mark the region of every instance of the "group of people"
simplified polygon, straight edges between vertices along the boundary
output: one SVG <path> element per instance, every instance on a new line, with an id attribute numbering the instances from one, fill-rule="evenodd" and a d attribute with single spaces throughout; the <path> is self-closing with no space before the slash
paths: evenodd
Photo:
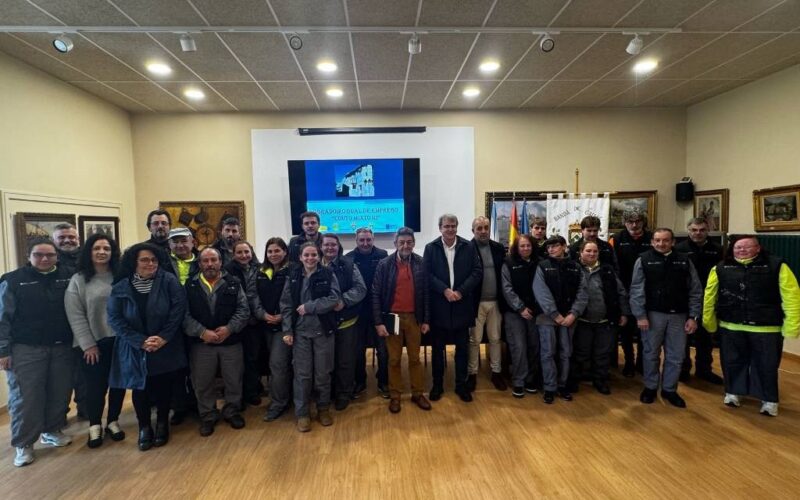
<path id="1" fill-rule="evenodd" d="M 445 213 L 437 221 L 441 236 L 426 244 L 422 256 L 415 253 L 415 233 L 406 226 L 395 231 L 393 254 L 377 247 L 370 228 L 357 229 L 356 248 L 345 255 L 338 235 L 321 233 L 318 213 L 301 214 L 303 233 L 286 242 L 278 236 L 267 241 L 262 263 L 249 243 L 243 240 L 237 218 L 223 219 L 217 243 L 198 251 L 190 228 L 174 227 L 167 211 L 153 210 L 145 222 L 152 237 L 121 252 L 116 241 L 106 234 L 92 234 L 81 248 L 74 226 L 61 225 L 50 238 L 31 241 L 27 265 L 0 277 L 0 367 L 7 372 L 12 441 L 17 467 L 34 462 L 33 443 L 64 447 L 72 441 L 63 431 L 73 387 L 79 412 L 89 420 L 88 447 L 99 448 L 105 437 L 118 442 L 126 437 L 118 422 L 126 390 L 130 390 L 139 427 L 138 446 L 141 451 L 167 444 L 171 427 L 196 410 L 201 436 L 210 436 L 221 419 L 235 429 L 244 428 L 243 407 L 261 405 L 262 375 L 269 374 L 269 400 L 263 420 L 278 420 L 293 404 L 298 432 L 310 431 L 313 403 L 321 426 L 333 425 L 331 406 L 340 413 L 367 388 L 366 347 L 372 344 L 378 357 L 377 388 L 393 414 L 402 410 L 402 349 L 406 347 L 412 404 L 425 411 L 443 397 L 446 345 L 455 344 L 455 393 L 462 402 L 471 403 L 477 385 L 480 347 L 485 335 L 492 385 L 501 392 L 508 389 L 502 363 L 502 332 L 509 347 L 511 394 L 518 399 L 542 391 L 543 402 L 570 401 L 585 380 L 600 394 L 610 395 L 609 371 L 617 362 L 618 337 L 623 347 L 625 377 L 643 373 L 642 403 L 653 403 L 658 395 L 676 407 L 686 407 L 677 385 L 691 375 L 687 336 L 695 338 L 695 376 L 725 387 L 724 404 L 737 408 L 748 394 L 761 400 L 761 414 L 778 415 L 778 371 L 784 338 L 800 334 L 800 289 L 790 268 L 778 257 L 767 254 L 752 234 L 731 237 L 727 254 L 708 238 L 708 225 L 702 218 L 688 221 L 689 239 L 677 245 L 671 228 L 646 229 L 641 213 L 626 212 L 624 229 L 606 241 L 599 239 L 600 219 L 588 215 L 581 223 L 582 237 L 570 245 L 561 235 L 546 237 L 546 220 L 534 217 L 528 234 L 520 234 L 508 250 L 490 238 L 490 221 L 484 216 L 472 220 L 472 241 L 459 237 L 457 216 Z M 420 352 L 423 342 L 432 347 L 432 384 L 426 398 Z M 719 330 L 723 378 L 712 372 L 712 334 Z M 225 388 L 220 396 L 217 377 Z"/>

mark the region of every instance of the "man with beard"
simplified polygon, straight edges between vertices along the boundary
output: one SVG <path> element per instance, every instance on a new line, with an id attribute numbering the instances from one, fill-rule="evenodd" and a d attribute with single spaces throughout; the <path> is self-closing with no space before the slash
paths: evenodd
<path id="1" fill-rule="evenodd" d="M 320 225 L 320 220 L 319 215 L 315 212 L 309 211 L 301 214 L 300 217 L 303 232 L 299 235 L 292 237 L 289 242 L 289 260 L 292 262 L 300 262 L 300 247 L 307 242 L 313 242 L 318 249 L 320 255 L 322 255 L 322 249 L 321 245 L 322 241 L 321 235 L 319 231 Z"/>
<path id="2" fill-rule="evenodd" d="M 220 235 L 212 247 L 217 249 L 222 257 L 223 268 L 233 260 L 234 247 L 241 238 L 241 226 L 238 218 L 230 216 L 222 220 L 221 225 Z"/>
<path id="3" fill-rule="evenodd" d="M 144 242 L 152 244 L 161 250 L 157 256 L 161 268 L 167 270 L 171 269 L 169 239 L 169 235 L 171 227 L 171 218 L 168 212 L 160 209 L 150 211 L 146 220 L 146 225 L 152 237 Z"/>
<path id="4" fill-rule="evenodd" d="M 74 225 L 67 223 L 63 223 L 55 226 L 52 235 L 52 239 L 56 246 L 58 255 L 58 264 L 60 268 L 71 271 L 73 273 L 76 271 L 78 258 L 80 251 L 78 233 Z"/>
<path id="5" fill-rule="evenodd" d="M 245 427 L 245 422 L 240 412 L 242 399 L 243 353 L 240 332 L 247 323 L 250 313 L 247 297 L 238 279 L 223 271 L 219 251 L 214 248 L 206 248 L 200 254 L 200 274 L 190 279 L 185 286 L 188 306 L 184 323 L 185 332 L 192 340 L 190 360 L 192 381 L 195 389 L 201 421 L 199 432 L 204 437 L 212 434 L 220 413 L 216 406 L 216 393 L 215 380 L 218 369 L 221 373 L 224 384 L 225 403 L 220 414 L 235 430 Z"/>

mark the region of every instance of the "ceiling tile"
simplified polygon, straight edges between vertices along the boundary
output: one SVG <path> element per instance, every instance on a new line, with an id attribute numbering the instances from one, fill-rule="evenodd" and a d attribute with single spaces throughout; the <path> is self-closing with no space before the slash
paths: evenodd
<path id="1" fill-rule="evenodd" d="M 351 26 L 414 26 L 416 20 L 416 16 L 419 0 L 347 0 L 347 7 Z"/>
<path id="2" fill-rule="evenodd" d="M 124 94 L 138 101 L 159 112 L 188 112 L 192 110 L 186 104 L 172 96 L 154 84 L 149 82 L 110 82 L 108 85 L 118 90 Z"/>
<path id="3" fill-rule="evenodd" d="M 497 86 L 498 82 L 480 81 L 459 81 L 453 87 L 444 105 L 443 109 L 478 109 L 481 104 L 491 92 Z M 473 97 L 467 97 L 463 95 L 464 90 L 476 88 L 480 91 L 480 95 Z"/>
<path id="4" fill-rule="evenodd" d="M 701 75 L 703 79 L 729 79 L 744 78 L 751 74 L 769 67 L 789 57 L 800 53 L 800 34 L 789 34 L 778 37 L 766 44 L 712 70 Z"/>
<path id="5" fill-rule="evenodd" d="M 359 102 L 357 93 L 355 83 L 351 82 L 315 82 L 310 84 L 320 106 L 320 110 L 332 110 L 359 109 Z M 327 96 L 325 92 L 333 88 L 341 89 L 344 93 L 342 97 L 336 98 Z"/>
<path id="6" fill-rule="evenodd" d="M 220 35 L 246 67 L 254 76 L 257 81 L 280 81 L 303 80 L 302 75 L 294 59 L 283 35 L 275 33 L 225 33 Z"/>
<path id="7" fill-rule="evenodd" d="M 517 108 L 536 91 L 546 83 L 545 81 L 506 81 L 498 86 L 492 95 L 488 99 L 484 98 L 484 103 L 482 109 L 513 109 Z"/>
<path id="8" fill-rule="evenodd" d="M 585 52 L 572 62 L 563 72 L 558 75 L 556 79 L 563 80 L 595 79 L 613 70 L 632 58 L 625 50 L 630 41 L 630 37 L 625 37 L 615 34 L 605 34 Z M 645 43 L 648 43 L 648 37 L 643 37 Z"/>
<path id="9" fill-rule="evenodd" d="M 353 45 L 359 81 L 370 80 L 405 80 L 409 57 L 407 45 L 409 39 L 407 35 L 383 33 L 354 33 L 353 38 Z"/>
<path id="10" fill-rule="evenodd" d="M 403 109 L 438 109 L 445 97 L 450 87 L 451 83 L 447 82 L 413 82 L 409 81 L 407 85 L 403 105 Z"/>
<path id="11" fill-rule="evenodd" d="M 303 42 L 303 48 L 295 53 L 304 73 L 309 80 L 355 80 L 354 76 L 350 46 L 348 35 L 343 33 L 310 33 L 301 35 Z M 328 60 L 337 64 L 338 68 L 336 72 L 330 74 L 322 73 L 315 67 L 322 60 Z"/>
<path id="12" fill-rule="evenodd" d="M 641 105 L 650 99 L 681 84 L 683 81 L 673 80 L 658 80 L 653 79 L 646 80 L 632 86 L 624 92 L 602 103 L 603 107 L 629 107 Z"/>
<path id="13" fill-rule="evenodd" d="M 182 52 L 179 37 L 170 33 L 152 34 L 165 47 L 203 79 L 209 81 L 247 81 L 252 80 L 248 74 L 230 53 L 225 46 L 214 33 L 204 33 L 192 35 L 197 47 L 196 52 Z"/>
<path id="14" fill-rule="evenodd" d="M 25 0 L 2 0 L 2 9 L 0 12 L 0 24 L 17 26 L 24 25 L 58 25 L 59 23 L 49 16 L 37 9 Z"/>
<path id="15" fill-rule="evenodd" d="M 481 26 L 493 2 L 492 0 L 429 0 L 423 2 L 419 26 Z"/>
<path id="16" fill-rule="evenodd" d="M 212 86 L 237 108 L 241 111 L 275 111 L 277 109 L 255 82 L 229 83 L 231 82 L 215 82 Z"/>
<path id="17" fill-rule="evenodd" d="M 746 85 L 750 81 L 738 80 L 729 80 L 724 82 L 720 85 L 709 90 L 696 95 L 689 98 L 681 104 L 685 106 L 689 106 L 729 91 L 741 86 Z"/>
<path id="18" fill-rule="evenodd" d="M 749 21 L 756 16 L 761 14 L 766 10 L 778 4 L 784 0 L 721 0 L 712 4 L 684 23 L 680 27 L 685 30 L 692 31 L 725 31 L 734 29 L 739 25 Z"/>
<path id="19" fill-rule="evenodd" d="M 531 46 L 536 40 L 536 36 L 529 34 L 495 34 L 487 33 L 480 36 L 459 78 L 463 80 L 478 80 L 482 79 L 495 80 L 505 75 Z M 479 70 L 480 63 L 488 60 L 497 61 L 501 66 L 495 73 L 485 74 Z"/>
<path id="20" fill-rule="evenodd" d="M 696 95 L 707 93 L 721 86 L 729 83 L 729 81 L 723 80 L 691 80 L 677 86 L 643 103 L 645 106 L 679 106 Z"/>
<path id="21" fill-rule="evenodd" d="M 594 27 L 598 26 L 605 27 L 609 27 L 613 26 L 641 0 L 573 0 L 554 22 L 554 25 L 560 27 Z"/>
<path id="22" fill-rule="evenodd" d="M 208 85 L 198 82 L 185 83 L 171 82 L 161 82 L 160 85 L 173 94 L 179 97 L 198 111 L 234 111 L 234 108 L 221 97 Z M 189 89 L 199 89 L 205 94 L 205 98 L 200 100 L 192 100 L 185 97 L 184 92 Z"/>
<path id="23" fill-rule="evenodd" d="M 569 0 L 507 0 L 497 3 L 486 26 L 497 27 L 547 27 L 562 8 Z"/>
<path id="24" fill-rule="evenodd" d="M 88 74 L 95 79 L 103 81 L 133 81 L 144 80 L 145 78 L 102 51 L 86 39 L 78 35 L 73 36 L 74 49 L 66 54 L 57 54 L 51 46 L 53 35 L 45 33 L 28 33 L 16 35 L 42 50 L 46 52 L 55 54 L 59 59 Z"/>
<path id="25" fill-rule="evenodd" d="M 523 104 L 524 108 L 543 107 L 554 107 L 558 106 L 586 87 L 591 82 L 579 81 L 552 81 L 540 89 L 527 103 Z"/>
<path id="26" fill-rule="evenodd" d="M 204 25 L 202 19 L 191 7 L 188 2 L 172 0 L 113 0 L 115 4 L 140 26 L 191 26 Z"/>
<path id="27" fill-rule="evenodd" d="M 33 0 L 37 5 L 68 25 L 92 26 L 129 26 L 134 24 L 109 3 L 104 0 L 82 0 L 78 1 L 50 0 Z"/>
<path id="28" fill-rule="evenodd" d="M 569 33 L 554 36 L 555 46 L 551 52 L 545 53 L 537 48 L 532 49 L 510 76 L 511 79 L 518 79 L 547 80 L 553 77 L 592 43 L 598 38 L 598 34 L 576 33 Z"/>
<path id="29" fill-rule="evenodd" d="M 97 82 L 71 82 L 72 85 L 88 92 L 93 95 L 118 106 L 123 109 L 133 112 L 150 112 L 152 110 L 145 106 L 101 83 Z"/>
<path id="30" fill-rule="evenodd" d="M 747 50 L 776 37 L 772 34 L 745 34 L 733 33 L 724 36 L 694 53 L 655 74 L 659 78 L 688 79 L 693 78 L 716 66 L 733 58 Z"/>
<path id="31" fill-rule="evenodd" d="M 79 80 L 85 80 L 91 78 L 63 63 L 63 59 L 56 57 L 57 52 L 51 51 L 44 53 L 14 38 L 9 34 L 0 34 L 0 50 L 30 65 L 55 77 L 66 81 Z"/>
<path id="32" fill-rule="evenodd" d="M 739 29 L 742 31 L 754 31 L 769 30 L 792 31 L 800 28 L 800 1 L 796 0 L 789 0 L 784 3 L 744 25 Z"/>
<path id="33" fill-rule="evenodd" d="M 413 56 L 410 70 L 409 79 L 414 80 L 454 80 L 475 37 L 473 34 L 433 34 L 420 37 L 422 44 L 422 53 Z"/>
<path id="34" fill-rule="evenodd" d="M 800 64 L 800 54 L 796 54 L 763 69 L 750 74 L 745 77 L 755 80 L 789 67 Z"/>
<path id="35" fill-rule="evenodd" d="M 315 110 L 317 109 L 312 96 L 305 82 L 259 82 L 277 105 L 282 111 L 299 110 Z"/>
<path id="36" fill-rule="evenodd" d="M 398 110 L 401 104 L 403 89 L 403 83 L 397 82 L 389 83 L 359 82 L 359 90 L 363 109 L 383 109 Z"/>
<path id="37" fill-rule="evenodd" d="M 276 22 L 268 7 L 267 2 L 263 0 L 228 0 L 224 1 L 214 0 L 191 0 L 210 25 L 229 26 L 275 26 Z"/>
<path id="38" fill-rule="evenodd" d="M 277 15 L 279 25 L 286 26 L 344 26 L 346 22 L 342 0 L 268 0 Z"/>
<path id="39" fill-rule="evenodd" d="M 199 79 L 189 71 L 145 33 L 86 33 L 87 37 L 113 55 L 154 80 L 165 81 L 194 81 Z M 152 62 L 158 62 L 166 64 L 172 68 L 172 74 L 165 76 L 152 75 L 146 70 L 146 65 Z"/>
<path id="40" fill-rule="evenodd" d="M 631 85 L 630 81 L 612 80 L 601 80 L 592 83 L 560 104 L 561 106 L 574 107 L 591 107 L 628 89 Z"/>
<path id="41" fill-rule="evenodd" d="M 716 0 L 645 0 L 642 4 L 638 5 L 636 9 L 618 23 L 618 27 L 656 27 L 669 28 L 677 26 L 688 18 Z"/>
<path id="42" fill-rule="evenodd" d="M 635 63 L 644 59 L 656 59 L 661 69 L 675 62 L 707 44 L 719 36 L 715 34 L 697 34 L 673 33 L 661 36 L 645 46 L 639 55 L 608 74 L 603 78 L 612 80 L 627 79 L 635 79 L 636 76 L 632 73 L 632 68 Z"/>

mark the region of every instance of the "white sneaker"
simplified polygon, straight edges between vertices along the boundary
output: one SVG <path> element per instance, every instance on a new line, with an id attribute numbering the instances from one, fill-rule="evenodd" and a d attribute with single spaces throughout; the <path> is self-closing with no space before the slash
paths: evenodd
<path id="1" fill-rule="evenodd" d="M 68 445 L 72 442 L 71 438 L 60 431 L 49 433 L 42 433 L 41 435 L 40 442 L 43 444 L 52 446 L 57 447 L 63 447 Z"/>
<path id="2" fill-rule="evenodd" d="M 724 397 L 724 403 L 725 405 L 733 408 L 737 408 L 741 406 L 741 404 L 739 396 L 731 393 L 726 393 Z"/>
<path id="3" fill-rule="evenodd" d="M 762 401 L 762 405 L 760 411 L 761 414 L 773 417 L 778 417 L 778 403 L 774 402 L 766 402 Z"/>
<path id="4" fill-rule="evenodd" d="M 34 452 L 33 445 L 22 447 L 16 447 L 16 455 L 14 461 L 14 465 L 17 467 L 21 467 L 29 464 L 35 461 L 35 457 Z"/>

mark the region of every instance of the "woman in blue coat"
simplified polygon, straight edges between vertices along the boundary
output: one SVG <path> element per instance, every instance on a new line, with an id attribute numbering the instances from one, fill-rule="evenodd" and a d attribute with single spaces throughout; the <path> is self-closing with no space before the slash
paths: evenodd
<path id="1" fill-rule="evenodd" d="M 186 365 L 181 326 L 185 312 L 185 293 L 174 275 L 159 268 L 159 249 L 148 243 L 140 243 L 127 250 L 122 259 L 120 273 L 112 289 L 107 308 L 109 324 L 117 335 L 109 380 L 110 387 L 132 389 L 133 403 L 139 425 L 139 450 L 146 451 L 152 447 L 165 445 L 169 438 L 169 410 L 174 376 Z M 151 421 L 151 408 L 154 404 L 157 409 L 157 421 L 154 434 Z"/>

